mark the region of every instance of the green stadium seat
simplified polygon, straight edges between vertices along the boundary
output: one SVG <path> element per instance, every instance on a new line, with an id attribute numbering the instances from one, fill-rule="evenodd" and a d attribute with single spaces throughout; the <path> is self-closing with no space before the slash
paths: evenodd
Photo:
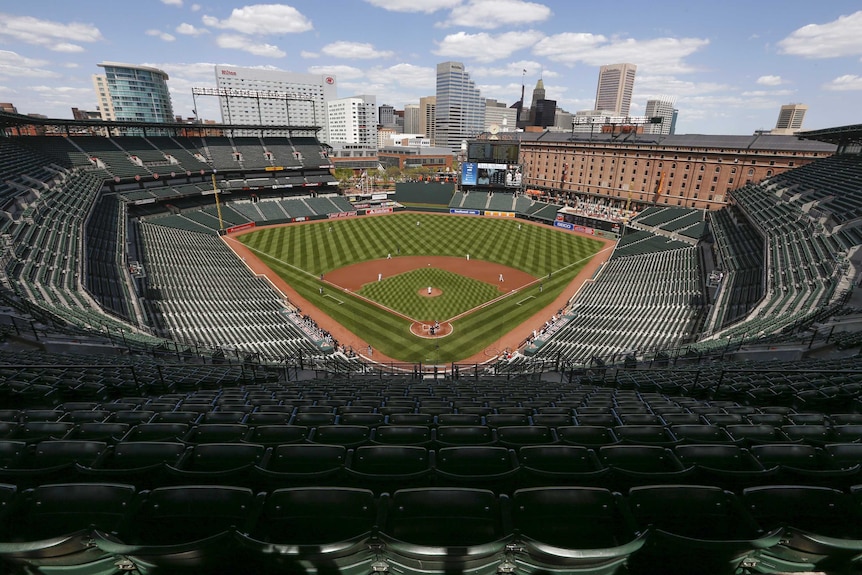
<path id="1" fill-rule="evenodd" d="M 643 546 L 647 538 L 647 530 L 639 532 L 622 496 L 601 488 L 579 487 L 538 487 L 516 490 L 512 497 L 512 522 L 522 548 L 515 561 L 531 573 L 560 573 L 599 574 L 620 572 L 632 555 Z"/>

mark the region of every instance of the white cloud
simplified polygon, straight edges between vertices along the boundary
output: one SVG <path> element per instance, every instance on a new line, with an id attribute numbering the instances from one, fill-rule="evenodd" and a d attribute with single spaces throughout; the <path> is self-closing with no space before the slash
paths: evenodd
<path id="1" fill-rule="evenodd" d="M 202 28 L 198 28 L 191 24 L 183 22 L 179 25 L 175 29 L 177 33 L 184 35 L 194 36 L 198 36 L 209 33 L 209 30 Z"/>
<path id="2" fill-rule="evenodd" d="M 862 31 L 862 10 L 847 16 L 842 16 L 837 19 L 825 24 L 811 24 L 801 27 L 779 42 L 780 53 L 805 57 L 814 59 L 819 58 L 829 58 L 862 55 L 862 43 L 859 38 Z"/>
<path id="3" fill-rule="evenodd" d="M 20 77 L 43 78 L 55 78 L 60 77 L 60 74 L 43 68 L 50 63 L 45 60 L 29 58 L 12 51 L 0 50 L 0 76 L 6 76 L 16 78 Z"/>
<path id="4" fill-rule="evenodd" d="M 205 14 L 202 19 L 203 23 L 208 26 L 223 29 L 227 29 L 250 35 L 278 35 L 288 33 L 296 33 L 308 31 L 313 29 L 311 21 L 294 8 L 290 6 L 281 4 L 257 4 L 234 9 L 228 18 L 222 20 Z"/>
<path id="5" fill-rule="evenodd" d="M 463 0 L 423 0 L 419 1 L 413 0 L 365 0 L 367 3 L 379 8 L 394 12 L 418 12 L 428 14 L 441 10 L 445 10 L 453 8 L 460 4 Z"/>
<path id="6" fill-rule="evenodd" d="M 559 73 L 552 70 L 544 69 L 540 63 L 530 60 L 522 60 L 505 63 L 499 66 L 489 67 L 471 66 L 469 70 L 471 77 L 481 78 L 486 77 L 509 77 L 518 78 L 518 86 L 520 86 L 520 80 L 523 78 L 527 84 L 534 83 L 540 77 L 544 79 L 560 77 Z M 550 88 L 546 83 L 546 89 Z"/>
<path id="7" fill-rule="evenodd" d="M 320 57 L 319 53 L 303 50 L 300 52 L 300 56 L 305 59 L 316 59 Z"/>
<path id="8" fill-rule="evenodd" d="M 308 68 L 308 72 L 312 74 L 322 74 L 333 75 L 340 81 L 343 79 L 356 79 L 364 77 L 364 72 L 360 69 L 355 67 L 343 65 L 333 65 L 331 66 L 313 66 Z"/>
<path id="9" fill-rule="evenodd" d="M 68 23 L 63 23 L 45 20 L 29 16 L 19 16 L 10 14 L 0 13 L 0 37 L 9 37 L 28 44 L 38 45 L 54 51 L 69 52 L 79 52 L 85 50 L 77 43 L 90 43 L 104 39 L 98 28 L 91 24 L 74 22 Z"/>
<path id="10" fill-rule="evenodd" d="M 176 38 L 172 35 L 166 32 L 164 32 L 154 29 L 148 29 L 145 33 L 150 36 L 154 36 L 159 38 L 164 41 L 169 42 L 173 42 Z"/>
<path id="11" fill-rule="evenodd" d="M 170 5 L 180 7 L 183 5 L 183 0 L 161 0 L 163 4 L 168 5 Z"/>
<path id="12" fill-rule="evenodd" d="M 781 76 L 775 75 L 764 75 L 757 79 L 756 83 L 760 85 L 775 86 L 783 84 L 784 82 Z"/>
<path id="13" fill-rule="evenodd" d="M 81 46 L 76 44 L 62 42 L 49 46 L 53 51 L 69 53 L 76 53 L 83 52 L 84 48 Z"/>
<path id="14" fill-rule="evenodd" d="M 236 49 L 248 52 L 256 56 L 280 58 L 286 56 L 286 53 L 274 45 L 263 43 L 255 43 L 245 36 L 229 34 L 219 35 L 216 41 L 219 47 L 229 49 Z"/>
<path id="15" fill-rule="evenodd" d="M 744 91 L 739 94 L 745 97 L 760 98 L 783 97 L 792 96 L 795 92 L 795 90 L 789 89 L 783 89 L 781 90 L 754 90 Z"/>
<path id="16" fill-rule="evenodd" d="M 829 83 L 823 86 L 824 89 L 830 91 L 862 91 L 862 76 L 856 75 L 843 75 L 836 78 Z"/>
<path id="17" fill-rule="evenodd" d="M 508 32 L 496 35 L 486 33 L 470 34 L 460 32 L 446 36 L 439 44 L 437 49 L 433 51 L 437 56 L 458 58 L 467 55 L 480 62 L 489 62 L 508 57 L 514 52 L 534 45 L 543 38 L 543 33 L 533 30 L 519 32 Z"/>
<path id="18" fill-rule="evenodd" d="M 201 9 L 201 5 L 196 3 L 190 6 L 190 10 L 194 12 L 196 12 L 200 10 Z"/>
<path id="19" fill-rule="evenodd" d="M 423 89 L 421 90 L 432 91 L 436 88 L 436 68 L 428 67 L 422 67 L 407 63 L 401 63 L 391 66 L 374 68 L 367 74 L 369 79 L 373 82 L 385 84 L 388 82 L 414 90 Z"/>
<path id="20" fill-rule="evenodd" d="M 395 54 L 391 51 L 377 51 L 371 43 L 365 43 L 342 41 L 336 41 L 325 46 L 320 50 L 328 56 L 339 57 L 349 59 L 369 59 L 390 58 Z"/>
<path id="21" fill-rule="evenodd" d="M 643 40 L 614 38 L 610 40 L 603 36 L 584 33 L 564 33 L 545 38 L 537 43 L 533 53 L 565 64 L 572 65 L 579 63 L 597 66 L 613 63 L 631 62 L 637 64 L 639 72 L 646 71 L 653 74 L 679 74 L 696 72 L 695 68 L 683 61 L 685 58 L 709 45 L 709 40 L 696 38 L 673 38 L 669 37 Z"/>
<path id="22" fill-rule="evenodd" d="M 452 10 L 448 20 L 440 25 L 445 26 L 460 26 L 491 29 L 506 25 L 527 25 L 547 20 L 552 14 L 551 9 L 542 4 L 520 0 L 470 0 L 468 3 L 456 6 Z"/>

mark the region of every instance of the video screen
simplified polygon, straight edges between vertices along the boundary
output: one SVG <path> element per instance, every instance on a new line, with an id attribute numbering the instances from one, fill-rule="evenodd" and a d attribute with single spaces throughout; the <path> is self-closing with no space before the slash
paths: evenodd
<path id="1" fill-rule="evenodd" d="M 472 186 L 494 188 L 520 188 L 522 181 L 521 165 L 517 164 L 507 164 L 476 162 L 463 162 L 462 167 L 462 174 L 461 185 L 466 186 Z"/>
<path id="2" fill-rule="evenodd" d="M 489 142 L 485 141 L 483 142 L 472 142 L 468 144 L 467 155 L 468 162 L 481 162 L 503 164 L 519 164 L 519 145 L 511 143 Z"/>

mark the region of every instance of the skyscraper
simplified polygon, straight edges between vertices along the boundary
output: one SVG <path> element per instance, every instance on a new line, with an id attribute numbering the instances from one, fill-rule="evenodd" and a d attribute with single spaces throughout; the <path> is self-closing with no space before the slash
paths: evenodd
<path id="1" fill-rule="evenodd" d="M 305 126 L 319 126 L 318 140 L 328 143 L 330 139 L 327 118 L 327 102 L 336 99 L 336 79 L 333 75 L 295 73 L 287 71 L 216 65 L 215 70 L 217 89 L 229 89 L 233 95 L 219 96 L 223 123 L 231 124 L 251 124 Z"/>
<path id="2" fill-rule="evenodd" d="M 633 64 L 625 63 L 621 64 L 605 65 L 600 67 L 596 98 L 595 111 L 613 111 L 615 116 L 629 116 L 634 83 L 637 66 Z"/>
<path id="3" fill-rule="evenodd" d="M 386 104 L 381 104 L 378 109 L 378 124 L 382 126 L 392 127 L 396 125 L 395 116 L 395 110 L 393 106 Z"/>
<path id="4" fill-rule="evenodd" d="M 661 118 L 661 123 L 649 123 L 644 126 L 644 133 L 669 135 L 673 133 L 674 121 L 674 113 L 675 111 L 673 99 L 652 99 L 647 101 L 644 115 L 648 118 Z"/>
<path id="5" fill-rule="evenodd" d="M 435 146 L 449 149 L 455 152 L 459 151 L 463 140 L 474 138 L 484 130 L 484 122 L 485 102 L 475 84 L 466 72 L 462 63 L 449 61 L 437 65 L 435 124 L 436 131 Z"/>
<path id="6" fill-rule="evenodd" d="M 97 65 L 105 69 L 105 75 L 92 75 L 100 113 L 103 120 L 112 121 L 156 122 L 175 122 L 170 94 L 167 86 L 168 74 L 156 68 L 111 62 L 102 62 Z"/>
<path id="7" fill-rule="evenodd" d="M 360 95 L 353 97 L 336 99 L 328 102 L 328 123 L 331 143 L 342 142 L 342 143 L 359 144 L 370 147 L 376 147 L 377 139 L 376 96 Z"/>
<path id="8" fill-rule="evenodd" d="M 419 105 L 415 104 L 406 104 L 404 107 L 404 132 L 410 134 L 415 134 L 420 133 L 420 120 Z"/>
<path id="9" fill-rule="evenodd" d="M 435 123 L 436 107 L 436 96 L 421 97 L 419 103 L 419 112 L 420 116 L 418 133 L 424 134 L 433 142 L 436 137 Z"/>
<path id="10" fill-rule="evenodd" d="M 801 130 L 805 114 L 808 110 L 808 106 L 803 104 L 789 104 L 781 106 L 778 119 L 775 128 L 770 132 L 773 134 L 780 134 L 791 135 Z"/>

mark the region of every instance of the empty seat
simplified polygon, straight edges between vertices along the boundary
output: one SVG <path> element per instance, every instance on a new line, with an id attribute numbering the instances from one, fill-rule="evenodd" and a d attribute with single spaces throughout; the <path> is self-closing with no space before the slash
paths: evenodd
<path id="1" fill-rule="evenodd" d="M 348 449 L 343 446 L 318 444 L 300 443 L 281 445 L 273 448 L 272 455 L 267 459 L 265 467 L 255 466 L 254 473 L 259 481 L 272 486 L 307 486 L 332 484 L 342 477 Z"/>
<path id="2" fill-rule="evenodd" d="M 266 425 L 285 425 L 289 423 L 292 414 L 288 413 L 268 412 L 254 412 L 247 414 L 244 423 L 252 427 Z"/>
<path id="3" fill-rule="evenodd" d="M 605 480 L 610 470 L 602 465 L 594 451 L 585 447 L 569 445 L 527 445 L 520 448 L 518 452 L 518 459 L 523 483 L 533 486 L 568 485 L 599 485 Z"/>
<path id="4" fill-rule="evenodd" d="M 0 469 L 0 481 L 15 484 L 20 488 L 24 486 L 30 486 L 62 480 L 73 481 L 76 475 L 76 464 L 87 466 L 93 465 L 103 454 L 107 448 L 106 442 L 71 440 L 47 440 L 29 447 L 15 463 Z"/>
<path id="5" fill-rule="evenodd" d="M 614 573 L 636 552 L 642 547 L 646 539 L 647 530 L 638 532 L 624 499 L 606 489 L 583 487 L 543 487 L 516 490 L 512 497 L 513 527 L 519 535 L 519 542 L 523 548 L 516 561 L 525 564 L 529 573 Z"/>
<path id="6" fill-rule="evenodd" d="M 764 424 L 757 425 L 747 424 L 737 424 L 724 427 L 733 440 L 744 446 L 748 446 L 760 444 L 771 443 L 789 442 L 792 441 L 783 434 L 780 428 Z"/>
<path id="7" fill-rule="evenodd" d="M 163 473 L 166 465 L 176 465 L 188 448 L 185 444 L 178 442 L 147 442 L 123 441 L 109 448 L 101 459 L 91 466 L 78 463 L 76 471 L 88 480 L 101 480 L 134 485 L 140 489 L 161 486 L 164 479 Z"/>
<path id="8" fill-rule="evenodd" d="M 129 424 L 109 422 L 87 422 L 75 426 L 67 436 L 68 439 L 98 441 L 102 441 L 111 444 L 121 441 L 123 437 L 127 434 L 130 428 Z"/>
<path id="9" fill-rule="evenodd" d="M 398 413 L 388 416 L 387 423 L 391 425 L 424 426 L 431 426 L 435 424 L 435 415 L 428 413 L 409 413 L 403 414 Z"/>
<path id="10" fill-rule="evenodd" d="M 381 445 L 368 445 L 358 447 L 350 452 L 345 468 L 346 474 L 354 480 L 378 492 L 388 491 L 404 487 L 429 485 L 432 468 L 431 456 L 427 448 L 421 446 Z"/>
<path id="11" fill-rule="evenodd" d="M 687 478 L 693 475 L 694 469 L 683 465 L 669 448 L 647 445 L 612 445 L 600 447 L 598 451 L 599 458 L 604 466 L 611 467 L 613 480 L 621 490 L 630 486 L 661 483 L 685 483 Z"/>
<path id="12" fill-rule="evenodd" d="M 320 413 L 314 413 L 304 412 L 302 413 L 296 413 L 291 420 L 292 424 L 297 426 L 316 427 L 322 425 L 331 425 L 336 423 L 337 416 L 334 412 Z"/>
<path id="13" fill-rule="evenodd" d="M 435 477 L 440 485 L 462 486 L 468 484 L 479 484 L 487 488 L 494 488 L 500 491 L 507 491 L 519 468 L 518 460 L 514 451 L 501 446 L 458 446 L 456 447 L 444 447 L 437 450 L 434 471 Z"/>
<path id="14" fill-rule="evenodd" d="M 437 427 L 435 437 L 437 446 L 480 445 L 491 445 L 497 442 L 496 430 L 486 426 L 478 425 L 441 425 Z"/>
<path id="15" fill-rule="evenodd" d="M 683 443 L 700 444 L 728 444 L 733 443 L 733 440 L 722 427 L 716 425 L 704 424 L 683 424 L 679 425 L 671 425 L 670 431 L 674 437 Z"/>
<path id="16" fill-rule="evenodd" d="M 370 442 L 372 428 L 367 426 L 355 425 L 327 425 L 320 426 L 313 430 L 309 440 L 314 443 L 334 445 L 341 445 L 349 448 L 366 444 Z"/>
<path id="17" fill-rule="evenodd" d="M 343 487 L 307 487 L 278 489 L 268 493 L 260 516 L 249 532 L 238 534 L 240 544 L 252 558 L 253 564 L 262 565 L 267 572 L 292 572 L 299 562 L 323 566 L 336 572 L 373 572 L 371 564 L 376 556 L 368 544 L 381 520 L 381 509 L 372 491 L 362 489 Z"/>
<path id="18" fill-rule="evenodd" d="M 104 552 L 127 558 L 142 571 L 155 570 L 171 572 L 180 569 L 202 572 L 242 572 L 245 568 L 241 554 L 237 553 L 236 532 L 248 532 L 256 522 L 260 501 L 250 489 L 232 486 L 190 485 L 158 488 L 149 492 L 117 537 L 109 537 L 96 531 L 93 538 L 95 545 Z"/>
<path id="19" fill-rule="evenodd" d="M 503 446 L 517 449 L 525 445 L 552 444 L 558 441 L 555 431 L 550 427 L 543 425 L 534 424 L 529 426 L 501 426 L 496 429 L 498 443 Z"/>
<path id="20" fill-rule="evenodd" d="M 480 489 L 431 487 L 399 490 L 394 492 L 390 498 L 380 536 L 392 561 L 403 566 L 400 570 L 438 572 L 493 572 L 500 561 L 500 555 L 512 538 L 511 527 L 501 508 L 501 500 L 492 491 Z"/>
<path id="21" fill-rule="evenodd" d="M 620 425 L 613 428 L 613 432 L 622 444 L 643 444 L 665 446 L 672 446 L 680 442 L 667 428 L 661 425 Z"/>
<path id="22" fill-rule="evenodd" d="M 482 418 L 483 416 L 477 413 L 446 413 L 435 416 L 438 426 L 471 426 L 482 425 Z"/>
<path id="23" fill-rule="evenodd" d="M 276 446 L 285 444 L 306 442 L 311 432 L 306 426 L 286 425 L 276 425 L 259 425 L 251 428 L 245 440 L 251 443 L 269 446 Z"/>
<path id="24" fill-rule="evenodd" d="M 862 553 L 862 524 L 852 496 L 840 490 L 819 486 L 768 485 L 748 488 L 743 491 L 742 498 L 748 510 L 764 529 L 783 529 L 781 543 L 759 553 L 758 563 L 773 572 L 810 571 L 844 572 L 853 564 L 855 557 Z"/>
<path id="25" fill-rule="evenodd" d="M 375 427 L 384 424 L 386 416 L 381 413 L 345 413 L 339 416 L 339 423 L 346 425 L 360 425 L 370 427 Z"/>
<path id="26" fill-rule="evenodd" d="M 611 428 L 600 426 L 577 425 L 573 426 L 558 427 L 556 430 L 559 440 L 564 443 L 574 445 L 597 448 L 606 445 L 611 445 L 618 444 L 620 441 Z"/>
<path id="27" fill-rule="evenodd" d="M 758 551 L 777 544 L 781 537 L 781 529 L 763 530 L 732 492 L 715 487 L 676 485 L 652 485 L 632 488 L 628 493 L 627 501 L 639 530 L 650 529 L 650 535 L 645 546 L 630 561 L 634 573 L 689 573 L 734 574 L 742 563 Z"/>
<path id="28" fill-rule="evenodd" d="M 422 425 L 385 425 L 374 428 L 370 438 L 373 443 L 389 445 L 405 445 L 428 446 L 432 443 L 433 436 L 431 427 Z"/>
<path id="29" fill-rule="evenodd" d="M 137 493 L 133 486 L 107 483 L 66 483 L 42 485 L 27 491 L 20 500 L 14 515 L 14 530 L 0 541 L 0 558 L 17 565 L 24 570 L 45 568 L 48 572 L 60 565 L 69 570 L 77 568 L 93 573 L 110 572 L 117 559 L 113 554 L 104 552 L 90 543 L 94 530 L 114 537 L 123 530 L 135 505 Z"/>
<path id="30" fill-rule="evenodd" d="M 777 475 L 777 469 L 766 469 L 748 450 L 735 445 L 709 444 L 687 444 L 674 447 L 674 452 L 685 467 L 694 466 L 697 479 L 704 484 L 721 486 L 730 489 L 736 489 L 768 482 Z"/>
<path id="31" fill-rule="evenodd" d="M 184 423 L 145 423 L 134 426 L 130 429 L 128 434 L 124 437 L 124 441 L 165 441 L 172 442 L 182 440 L 188 433 L 189 429 L 189 425 Z"/>
<path id="32" fill-rule="evenodd" d="M 193 446 L 176 464 L 166 464 L 165 469 L 168 479 L 177 482 L 199 484 L 248 485 L 252 468 L 257 465 L 266 465 L 263 461 L 266 452 L 264 446 L 247 443 L 207 443 Z"/>
<path id="33" fill-rule="evenodd" d="M 860 469 L 851 467 L 835 467 L 833 458 L 824 450 L 811 445 L 797 444 L 772 444 L 770 445 L 755 445 L 750 448 L 751 453 L 765 468 L 778 467 L 778 482 L 786 484 L 807 484 L 816 483 L 828 486 L 838 486 L 840 480 L 850 485 Z"/>
<path id="34" fill-rule="evenodd" d="M 238 442 L 246 438 L 249 434 L 250 428 L 244 424 L 200 424 L 193 427 L 183 439 L 186 442 L 192 444 Z"/>

